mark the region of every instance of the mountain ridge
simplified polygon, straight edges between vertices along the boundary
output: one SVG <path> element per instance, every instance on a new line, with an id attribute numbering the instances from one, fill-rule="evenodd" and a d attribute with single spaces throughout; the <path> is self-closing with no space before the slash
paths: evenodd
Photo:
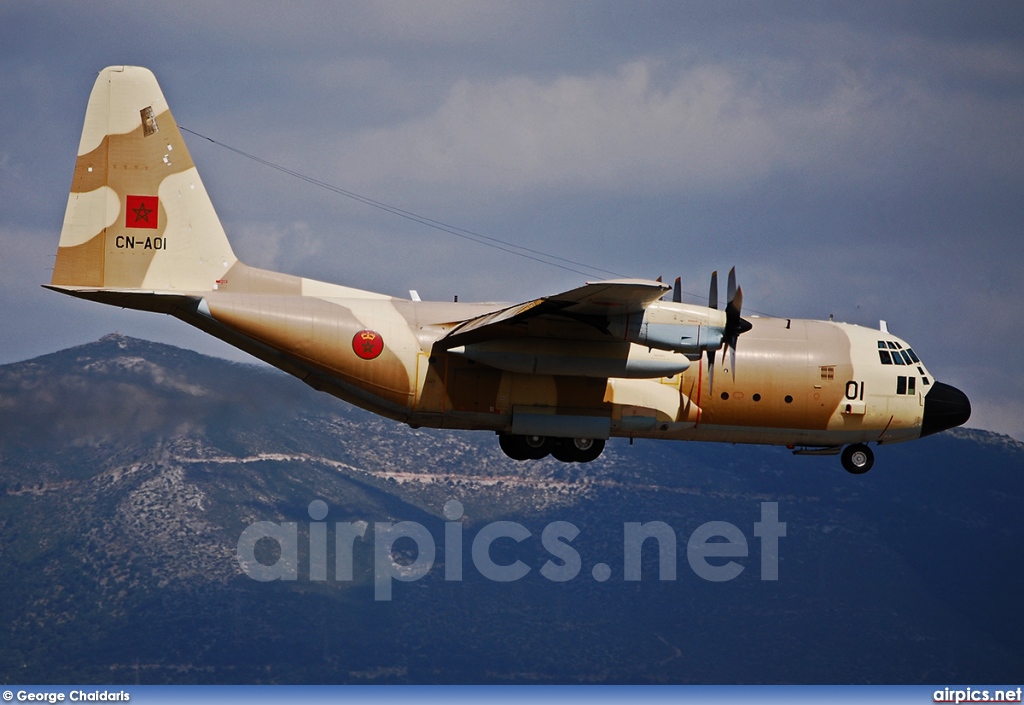
<path id="1" fill-rule="evenodd" d="M 782 448 L 690 443 L 610 443 L 603 458 L 582 467 L 547 461 L 519 464 L 504 457 L 491 434 L 409 429 L 324 396 L 276 370 L 211 358 L 178 348 L 113 334 L 92 343 L 0 367 L 0 610 L 0 677 L 6 682 L 507 682 L 582 683 L 1013 681 L 1024 665 L 1024 631 L 1016 594 L 1022 578 L 1024 443 L 978 429 L 958 429 L 912 443 L 879 448 L 875 469 L 863 477 L 848 476 L 832 458 L 795 458 Z M 392 602 L 374 600 L 373 540 L 376 525 L 403 521 L 425 526 L 437 546 L 435 566 L 420 580 L 394 584 Z M 295 522 L 299 533 L 298 580 L 261 583 L 244 575 L 235 556 L 243 529 L 258 521 Z M 686 545 L 689 534 L 708 521 L 730 522 L 745 535 L 749 550 L 738 578 L 720 584 L 701 580 L 689 567 Z M 677 579 L 660 581 L 657 550 L 645 545 L 640 582 L 623 580 L 623 524 L 662 521 L 677 535 Z M 495 584 L 477 571 L 470 552 L 473 538 L 493 521 L 516 521 L 532 534 L 519 544 L 504 538 L 491 547 L 499 565 L 522 560 L 531 570 L 522 580 Z M 562 584 L 544 579 L 540 570 L 552 556 L 540 540 L 543 528 L 557 520 L 577 526 L 581 572 Z M 760 581 L 760 543 L 753 530 L 764 502 L 775 502 L 788 534 L 779 541 L 779 581 Z M 445 503 L 456 498 L 464 507 L 463 581 L 445 581 Z M 320 498 L 328 506 L 328 580 L 310 580 L 309 503 Z M 354 581 L 339 580 L 334 571 L 334 525 L 360 520 L 370 527 L 354 545 Z M 411 562 L 417 550 L 404 538 L 395 550 Z M 598 563 L 609 567 L 607 582 L 591 576 Z"/>

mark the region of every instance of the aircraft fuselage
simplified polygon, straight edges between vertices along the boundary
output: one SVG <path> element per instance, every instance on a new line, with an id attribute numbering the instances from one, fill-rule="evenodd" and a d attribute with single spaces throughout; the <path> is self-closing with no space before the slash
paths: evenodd
<path id="1" fill-rule="evenodd" d="M 705 358 L 661 352 L 662 358 L 676 357 L 686 369 L 674 374 L 639 378 L 544 374 L 521 368 L 531 363 L 529 350 L 554 350 L 562 343 L 580 367 L 580 349 L 596 349 L 589 364 L 622 352 L 605 346 L 607 336 L 595 331 L 594 341 L 559 340 L 556 325 L 508 332 L 504 370 L 451 352 L 440 343 L 458 322 L 504 308 L 504 304 L 417 302 L 239 266 L 226 276 L 218 291 L 192 294 L 198 307 L 177 307 L 175 314 L 351 403 L 414 426 L 490 430 L 500 433 L 586 432 L 594 436 L 717 441 L 805 446 L 838 446 L 852 443 L 905 441 L 920 437 L 927 395 L 935 383 L 923 363 L 881 364 L 879 345 L 890 360 L 911 346 L 888 332 L 854 325 L 814 320 L 753 317 L 735 359 L 736 372 L 720 364 L 712 381 Z M 277 287 L 276 293 L 249 294 L 255 281 L 263 291 Z M 264 285 L 272 275 L 275 287 Z"/>

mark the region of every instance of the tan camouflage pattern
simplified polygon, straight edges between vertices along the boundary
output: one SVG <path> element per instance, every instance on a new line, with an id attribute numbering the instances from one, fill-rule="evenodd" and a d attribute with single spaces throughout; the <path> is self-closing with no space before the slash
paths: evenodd
<path id="1" fill-rule="evenodd" d="M 111 67 L 100 73 L 91 94 L 74 173 L 52 281 L 54 285 L 161 290 L 208 291 L 237 260 L 234 255 L 156 80 L 148 70 L 135 67 Z M 126 228 L 126 199 L 129 195 L 158 197 L 157 228 Z M 149 115 L 150 130 L 143 124 L 143 110 Z"/>
<path id="2" fill-rule="evenodd" d="M 146 68 L 110 67 L 100 73 L 90 98 L 51 286 L 64 293 L 115 305 L 169 313 L 347 401 L 414 426 L 515 432 L 519 420 L 542 424 L 548 419 L 602 430 L 602 436 L 829 446 L 871 441 L 902 442 L 919 436 L 928 374 L 924 367 L 881 366 L 876 342 L 899 339 L 879 330 L 832 322 L 752 317 L 753 328 L 741 336 L 734 371 L 718 352 L 713 389 L 705 356 L 653 349 L 624 341 L 625 317 L 605 331 L 576 326 L 567 338 L 565 322 L 543 315 L 524 322 L 520 318 L 547 301 L 576 301 L 582 314 L 594 316 L 624 311 L 664 323 L 698 325 L 703 334 L 722 330 L 724 313 L 712 309 L 657 300 L 664 285 L 642 281 L 619 283 L 620 299 L 605 301 L 585 287 L 517 306 L 413 301 L 249 267 L 236 259 L 155 78 Z M 157 228 L 129 228 L 128 196 L 158 198 Z M 677 364 L 678 373 L 650 377 L 602 375 L 602 371 L 629 362 L 633 365 Z M 896 395 L 896 374 L 916 376 L 916 394 Z M 579 359 L 577 375 L 565 360 Z M 536 369 L 556 369 L 558 374 L 537 373 Z"/>

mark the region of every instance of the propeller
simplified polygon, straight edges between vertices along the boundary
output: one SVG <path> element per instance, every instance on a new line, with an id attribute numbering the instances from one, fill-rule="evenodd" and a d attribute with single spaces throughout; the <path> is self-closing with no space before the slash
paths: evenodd
<path id="1" fill-rule="evenodd" d="M 741 287 L 736 287 L 735 267 L 730 270 L 728 277 L 728 297 L 725 310 L 726 314 L 726 325 L 723 337 L 725 347 L 730 351 L 730 368 L 735 382 L 735 353 L 739 335 L 748 331 L 752 328 L 752 323 L 740 317 L 743 296 Z"/>
<path id="2" fill-rule="evenodd" d="M 729 272 L 727 284 L 727 299 L 725 308 L 726 318 L 726 323 L 722 338 L 723 360 L 726 349 L 730 355 L 730 368 L 732 372 L 733 380 L 735 380 L 735 353 L 739 336 L 752 328 L 752 324 L 740 316 L 743 296 L 741 287 L 737 287 L 736 283 L 735 266 Z M 718 309 L 718 292 L 717 271 L 712 273 L 709 294 L 709 308 Z M 706 349 L 709 367 L 709 394 L 713 389 L 713 381 L 716 350 L 712 349 Z"/>

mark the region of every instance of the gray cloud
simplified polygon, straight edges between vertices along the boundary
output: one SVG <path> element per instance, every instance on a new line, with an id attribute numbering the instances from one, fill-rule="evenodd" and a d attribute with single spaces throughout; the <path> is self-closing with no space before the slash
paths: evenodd
<path id="1" fill-rule="evenodd" d="M 130 62 L 153 67 L 180 123 L 215 139 L 346 188 L 456 225 L 634 276 L 682 275 L 689 291 L 704 293 L 709 270 L 738 265 L 748 307 L 774 314 L 843 319 L 874 326 L 881 317 L 916 346 L 936 375 L 967 390 L 975 402 L 974 424 L 1024 437 L 1024 385 L 1001 359 L 1023 345 L 1020 231 L 1024 218 L 1024 51 L 1020 3 L 656 3 L 297 3 L 286 6 L 191 2 L 155 7 L 127 1 L 95 5 L 11 2 L 0 8 L 0 292 L 4 299 L 0 361 L 11 361 L 84 341 L 114 330 L 225 355 L 229 349 L 168 319 L 88 305 L 43 291 L 59 231 L 85 103 L 96 71 L 109 63 Z M 392 217 L 253 164 L 204 141 L 187 139 L 239 256 L 254 263 L 403 296 L 409 287 L 436 298 L 520 300 L 577 285 L 585 277 L 514 257 Z"/>

